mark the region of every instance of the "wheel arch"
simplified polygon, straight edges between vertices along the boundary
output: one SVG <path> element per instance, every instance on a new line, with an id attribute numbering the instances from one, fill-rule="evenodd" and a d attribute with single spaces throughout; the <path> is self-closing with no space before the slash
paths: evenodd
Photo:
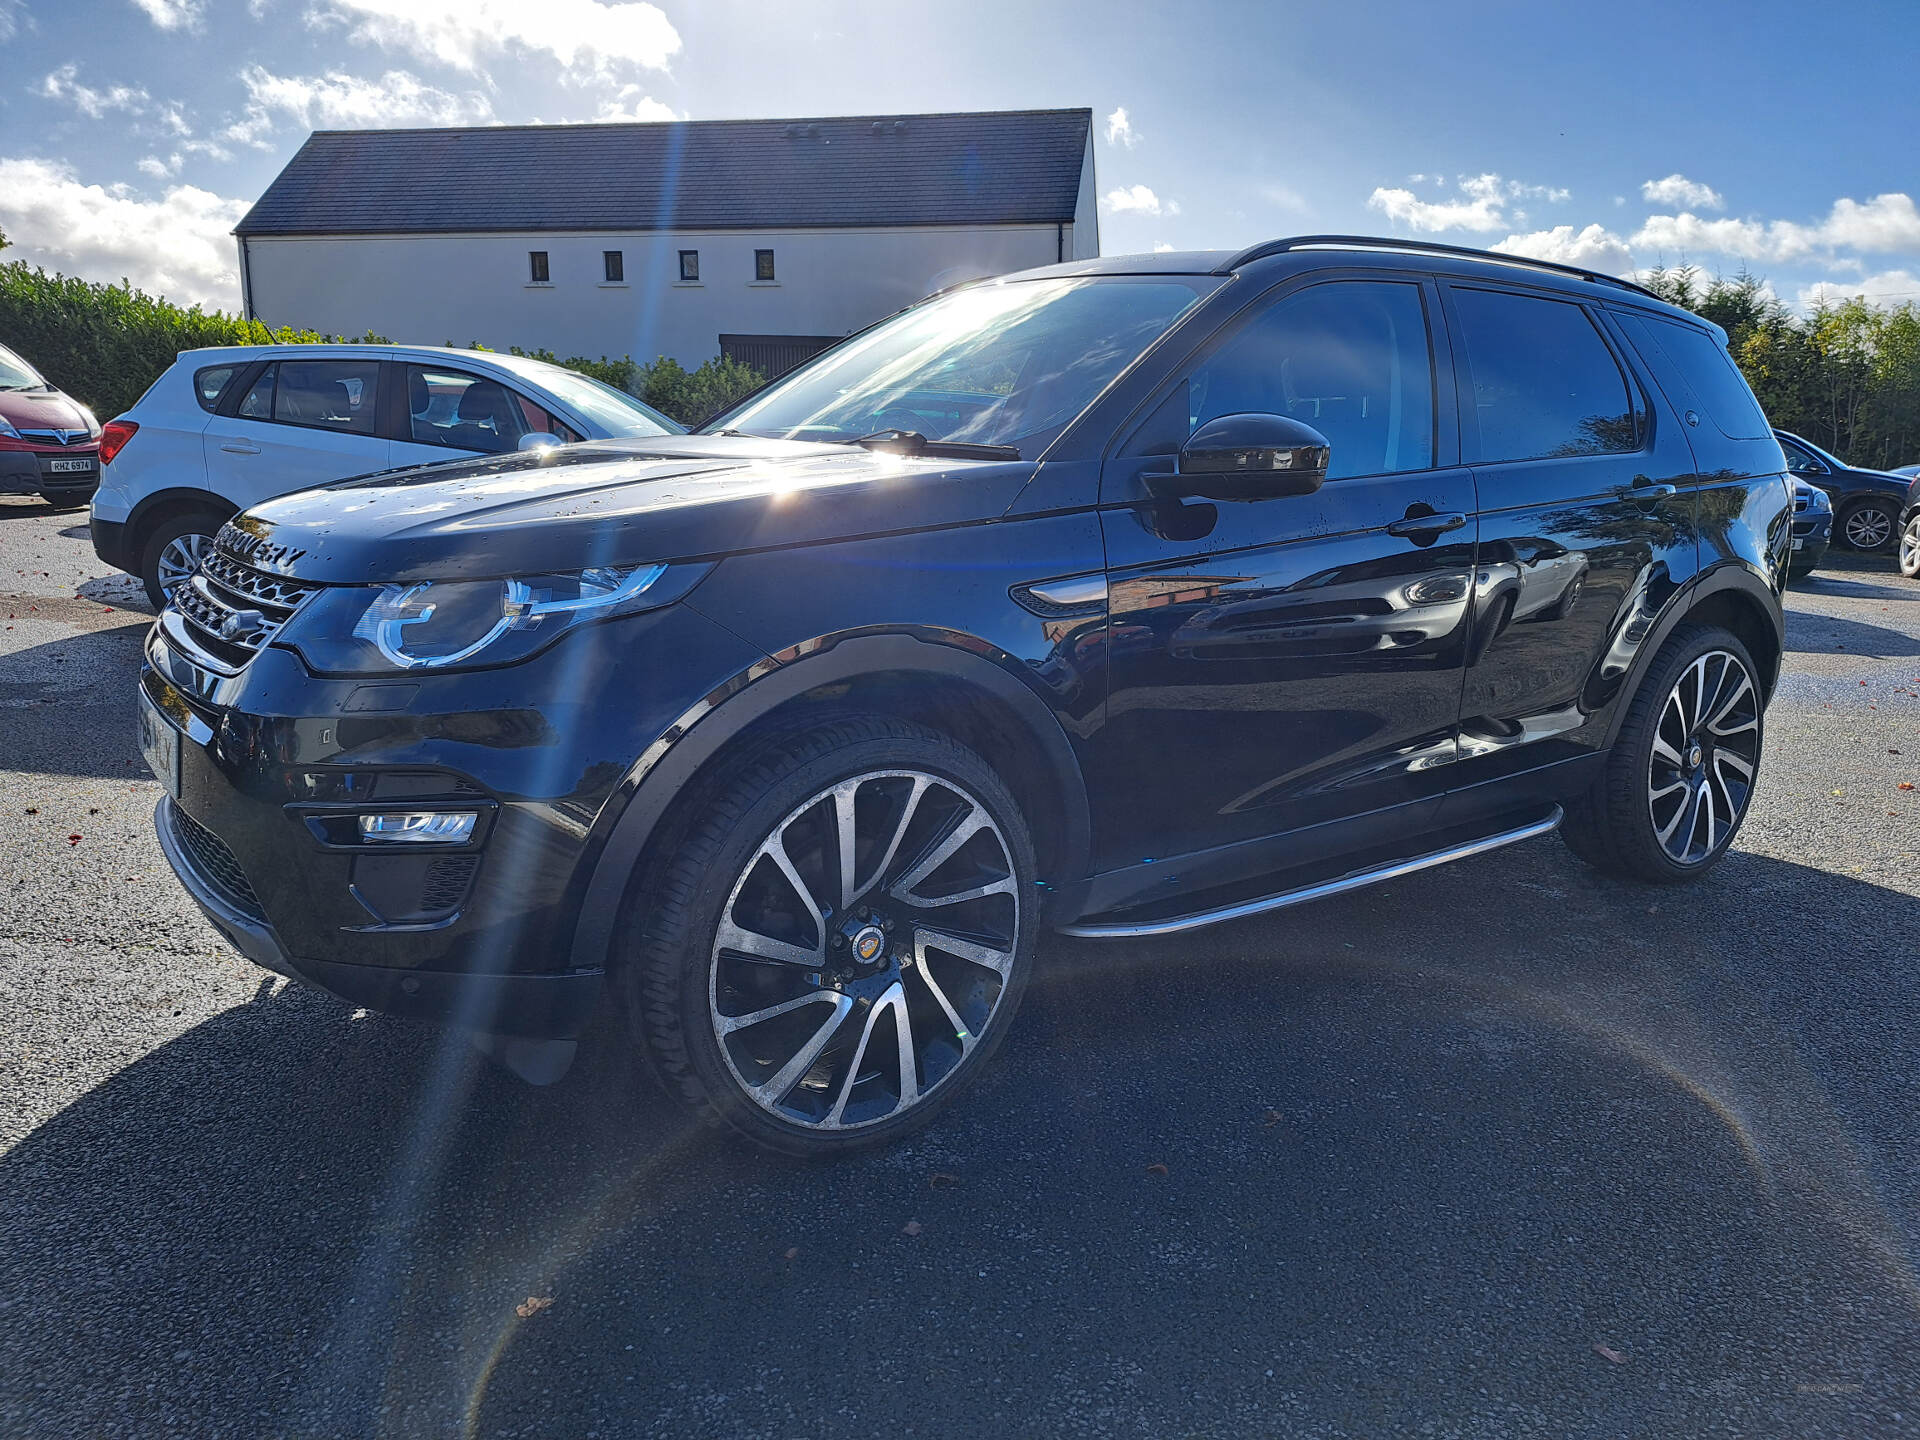
<path id="1" fill-rule="evenodd" d="M 126 554 L 136 566 L 140 563 L 147 543 L 155 528 L 176 515 L 201 510 L 229 517 L 238 512 L 238 508 L 216 493 L 207 489 L 175 486 L 156 491 L 142 498 L 131 510 L 126 521 Z"/>
<path id="2" fill-rule="evenodd" d="M 1764 577 L 1742 561 L 1726 560 L 1704 571 L 1675 594 L 1638 651 L 1608 731 L 1608 747 L 1614 744 L 1634 696 L 1672 633 L 1684 623 L 1720 624 L 1739 637 L 1761 670 L 1765 693 L 1770 697 L 1779 678 L 1784 651 L 1784 622 L 1777 595 Z"/>
<path id="3" fill-rule="evenodd" d="M 1054 886 L 1084 877 L 1090 852 L 1090 820 L 1084 778 L 1061 725 L 1047 704 L 1007 668 L 1018 663 L 973 637 L 926 639 L 902 633 L 812 641 L 786 653 L 799 657 L 737 677 L 689 710 L 632 768 L 619 790 L 623 796 L 585 886 L 573 939 L 572 962 L 578 968 L 605 968 L 631 877 L 671 840 L 684 806 L 692 804 L 715 763 L 746 753 L 814 716 L 852 712 L 890 714 L 938 729 L 978 752 L 1026 802 L 1042 878 Z"/>

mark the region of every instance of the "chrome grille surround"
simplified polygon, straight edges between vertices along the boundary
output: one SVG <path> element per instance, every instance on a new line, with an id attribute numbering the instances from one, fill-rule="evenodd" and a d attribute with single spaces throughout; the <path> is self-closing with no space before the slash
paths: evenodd
<path id="1" fill-rule="evenodd" d="M 262 572 L 216 550 L 210 553 L 190 580 L 176 587 L 160 618 L 159 629 L 190 663 L 220 675 L 236 675 L 320 587 Z"/>

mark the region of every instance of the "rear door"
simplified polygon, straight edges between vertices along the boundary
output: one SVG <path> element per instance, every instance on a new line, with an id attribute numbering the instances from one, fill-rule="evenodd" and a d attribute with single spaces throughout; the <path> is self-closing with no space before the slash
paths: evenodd
<path id="1" fill-rule="evenodd" d="M 1109 718 L 1088 750 L 1098 866 L 1104 870 L 1389 810 L 1409 823 L 1438 801 L 1454 751 L 1472 569 L 1472 479 L 1456 463 L 1450 384 L 1437 378 L 1428 322 L 1437 294 L 1417 276 L 1317 280 L 1252 307 L 1189 365 L 1106 463 L 1101 494 L 1109 568 Z M 1332 444 L 1331 476 L 1316 494 L 1234 503 L 1152 501 L 1142 476 L 1172 468 L 1174 455 L 1200 422 L 1243 410 L 1293 415 L 1320 430 Z"/>
<path id="2" fill-rule="evenodd" d="M 1696 567 L 1696 476 L 1682 427 L 1670 411 L 1653 403 L 1652 388 L 1595 308 L 1563 294 L 1456 282 L 1445 288 L 1458 368 L 1462 442 L 1476 481 L 1480 544 L 1473 597 L 1473 636 L 1462 694 L 1459 781 L 1463 788 L 1489 787 L 1449 803 L 1449 822 L 1517 799 L 1511 788 L 1492 785 L 1525 770 L 1597 754 L 1604 743 L 1608 709 L 1654 613 Z"/>
<path id="3" fill-rule="evenodd" d="M 280 357 L 261 368 L 231 406 L 225 403 L 203 435 L 210 488 L 241 509 L 276 495 L 390 467 L 391 444 L 379 424 L 380 360 Z"/>

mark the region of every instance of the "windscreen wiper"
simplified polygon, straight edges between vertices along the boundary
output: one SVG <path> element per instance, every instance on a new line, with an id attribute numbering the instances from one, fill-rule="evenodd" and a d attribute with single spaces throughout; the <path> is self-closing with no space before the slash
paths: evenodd
<path id="1" fill-rule="evenodd" d="M 1021 458 L 1019 447 L 1011 446 L 937 440 L 931 440 L 920 432 L 897 429 L 889 429 L 872 433 L 848 442 L 868 449 L 915 456 L 992 460 L 1017 460 Z"/>

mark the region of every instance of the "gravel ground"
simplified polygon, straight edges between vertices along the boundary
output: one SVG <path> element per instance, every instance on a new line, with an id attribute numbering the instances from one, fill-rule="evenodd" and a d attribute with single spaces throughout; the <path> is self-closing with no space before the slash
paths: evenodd
<path id="1" fill-rule="evenodd" d="M 1872 1436 L 1920 1433 L 1920 1053 L 1920 793 L 1896 787 L 1920 776 L 1920 585 L 1848 556 L 1791 594 L 1788 672 L 1772 711 L 1761 794 L 1735 854 L 1699 886 L 1661 893 L 1600 879 L 1548 839 L 1272 919 L 1125 947 L 1053 941 L 1014 1038 L 983 1083 L 928 1136 L 850 1164 L 798 1167 L 691 1128 L 665 1101 L 630 1088 L 605 1043 L 554 1089 L 525 1089 L 434 1032 L 287 987 L 232 955 L 178 891 L 149 833 L 156 790 L 133 749 L 130 680 L 148 615 L 131 582 L 104 574 L 77 515 L 0 501 L 0 1014 L 0 1432 L 10 1437 L 692 1435 Z"/>

